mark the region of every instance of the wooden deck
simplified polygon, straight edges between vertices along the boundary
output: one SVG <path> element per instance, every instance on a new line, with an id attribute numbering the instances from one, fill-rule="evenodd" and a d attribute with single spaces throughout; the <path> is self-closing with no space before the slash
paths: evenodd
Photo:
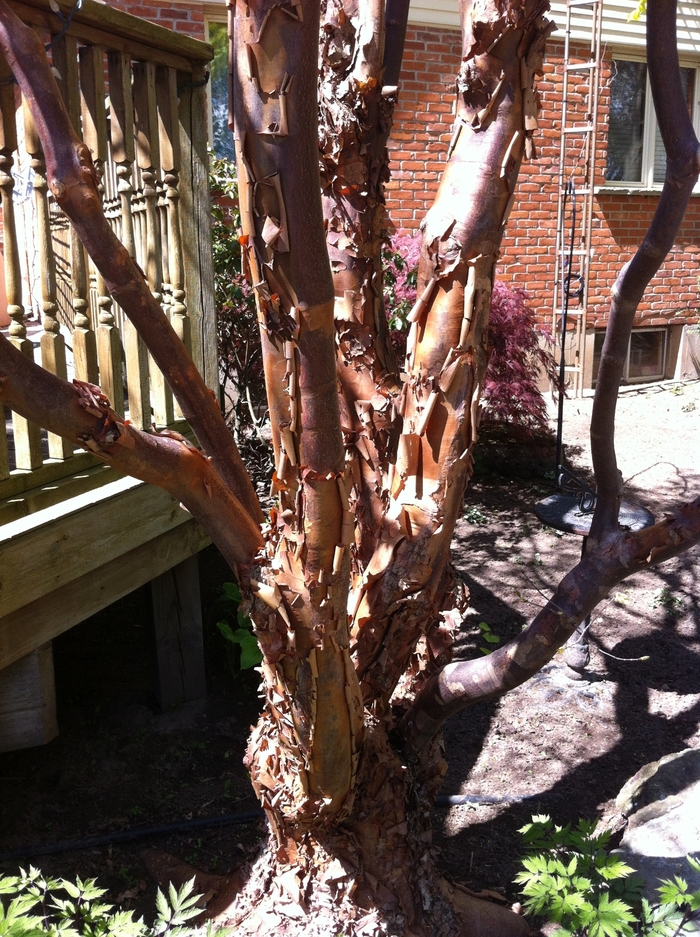
<path id="1" fill-rule="evenodd" d="M 195 554 L 210 542 L 196 523 L 166 492 L 120 474 L 8 410 L 0 424 L 0 751 L 46 742 L 57 733 L 50 642 L 58 635 L 139 586 L 151 581 L 160 683 L 156 690 L 163 706 L 204 692 Z M 102 181 L 104 209 L 117 235 L 136 259 L 210 388 L 218 394 L 210 215 L 207 179 L 206 70 L 213 53 L 210 46 L 138 19 L 94 0 L 85 0 L 66 31 L 47 0 L 9 0 L 16 13 L 44 36 L 73 125 L 91 150 Z M 7 64 L 0 58 L 0 191 L 2 198 L 2 251 L 8 323 L 3 330 L 18 349 L 60 377 L 99 384 L 114 406 L 140 428 L 169 427 L 188 433 L 167 385 L 49 193 L 41 149 L 27 108 L 17 104 Z M 64 17 L 74 4 L 58 1 Z"/>

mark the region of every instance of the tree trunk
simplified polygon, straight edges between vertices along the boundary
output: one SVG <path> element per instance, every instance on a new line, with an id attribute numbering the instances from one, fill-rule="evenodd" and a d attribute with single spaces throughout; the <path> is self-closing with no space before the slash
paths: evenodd
<path id="1" fill-rule="evenodd" d="M 310 1 L 285 10 L 271 0 L 255 3 L 238 1 L 232 26 L 234 110 L 244 248 L 258 307 L 277 467 L 272 483 L 280 498 L 267 535 L 269 563 L 251 610 L 262 649 L 266 710 L 251 738 L 247 758 L 251 779 L 270 820 L 271 838 L 229 914 L 239 933 L 311 933 L 335 933 L 366 917 L 367 933 L 451 935 L 465 931 L 431 864 L 429 812 L 445 766 L 434 745 L 417 775 L 389 745 L 389 699 L 423 631 L 433 625 L 453 582 L 448 565 L 449 543 L 471 464 L 479 392 L 488 356 L 485 339 L 493 268 L 526 139 L 531 133 L 527 101 L 549 27 L 535 2 L 509 14 L 464 6 L 465 63 L 459 79 L 455 141 L 445 179 L 425 229 L 420 292 L 403 386 L 395 372 L 387 338 L 380 275 L 387 137 L 396 89 L 383 87 L 384 49 L 383 3 L 324 3 L 321 27 L 321 188 L 308 148 L 314 113 L 310 104 L 320 12 Z M 338 419 L 330 374 L 333 271 L 341 410 Z M 355 663 L 350 656 L 346 610 L 349 561 L 355 573 Z M 317 206 L 325 216 L 331 264 L 317 241 Z M 391 471 L 392 450 L 402 421 L 397 470 Z M 314 436 L 314 421 L 323 413 L 323 432 Z"/>
<path id="2" fill-rule="evenodd" d="M 0 337 L 0 397 L 25 417 L 93 451 L 103 461 L 173 492 L 209 532 L 242 582 L 261 648 L 265 710 L 251 737 L 247 757 L 252 782 L 269 819 L 270 837 L 226 915 L 240 934 L 448 937 L 517 934 L 528 930 L 518 917 L 444 884 L 432 866 L 429 814 L 445 770 L 438 733 L 447 715 L 521 683 L 542 666 L 610 587 L 646 564 L 663 561 L 700 541 L 700 497 L 649 529 L 632 534 L 618 525 L 619 484 L 614 451 L 614 403 L 636 304 L 674 239 L 698 173 L 698 142 L 689 123 L 678 71 L 674 0 L 649 0 L 649 74 L 668 158 L 666 186 L 645 242 L 616 285 L 596 393 L 593 451 L 600 496 L 586 553 L 525 633 L 485 659 L 443 665 L 457 619 L 448 548 L 472 464 L 487 356 L 487 327 L 494 268 L 522 157 L 533 158 L 537 108 L 533 85 L 550 27 L 544 1 L 461 0 L 463 46 L 454 131 L 441 190 L 423 225 L 422 260 L 405 366 L 397 378 L 387 343 L 381 301 L 382 185 L 397 60 L 385 31 L 405 29 L 404 1 L 328 0 L 323 4 L 321 139 L 324 197 L 319 176 L 317 76 L 321 0 L 235 0 L 232 12 L 232 76 L 245 262 L 256 297 L 273 433 L 277 505 L 260 533 L 261 508 L 219 411 L 168 321 L 102 214 L 91 156 L 74 132 L 37 36 L 0 0 L 0 45 L 29 104 L 44 148 L 51 190 L 162 370 L 205 451 L 200 454 L 179 437 L 141 433 L 116 414 L 98 387 L 48 375 Z M 417 669 L 411 659 L 422 643 L 429 665 Z"/>

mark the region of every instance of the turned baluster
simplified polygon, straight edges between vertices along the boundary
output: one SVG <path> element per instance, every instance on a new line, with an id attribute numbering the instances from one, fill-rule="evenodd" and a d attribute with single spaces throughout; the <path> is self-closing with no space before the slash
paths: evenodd
<path id="1" fill-rule="evenodd" d="M 111 156 L 116 168 L 117 188 L 121 204 L 121 240 L 129 253 L 135 260 L 137 255 L 132 208 L 134 195 L 133 178 L 133 166 L 135 157 L 133 101 L 131 87 L 131 61 L 129 55 L 119 52 L 109 52 L 108 59 L 110 106 L 110 130 Z M 126 317 L 123 324 L 128 400 L 130 422 L 139 429 L 148 429 L 151 425 L 148 355 L 146 347 L 130 320 Z"/>
<path id="2" fill-rule="evenodd" d="M 91 45 L 80 48 L 80 77 L 82 100 L 83 139 L 92 153 L 94 163 L 101 179 L 108 153 L 106 116 L 103 49 L 98 46 Z M 97 345 L 101 388 L 111 402 L 114 409 L 121 416 L 124 412 L 124 391 L 123 387 L 121 338 L 114 319 L 112 298 L 99 271 L 95 270 L 98 312 Z"/>
<path id="3" fill-rule="evenodd" d="M 189 351 L 192 351 L 190 323 L 187 312 L 184 278 L 182 239 L 179 212 L 180 193 L 179 188 L 179 178 L 181 166 L 180 136 L 176 69 L 168 67 L 158 67 L 156 80 L 161 165 L 164 176 L 167 211 L 167 223 L 168 267 L 171 290 L 170 316 L 173 327 Z"/>
<path id="4" fill-rule="evenodd" d="M 21 276 L 13 199 L 14 180 L 11 174 L 17 142 L 15 116 L 15 98 L 11 72 L 4 58 L 0 57 L 0 196 L 2 204 L 4 231 L 4 271 L 8 314 L 11 320 L 9 328 L 10 341 L 28 357 L 33 358 L 33 344 L 27 339 L 21 295 Z M 34 468 L 41 464 L 41 450 L 39 428 L 13 413 L 13 424 L 17 465 L 20 468 Z M 4 409 L 0 407 L 0 478 L 7 478 L 9 474 L 9 462 L 4 413 Z"/>
<path id="5" fill-rule="evenodd" d="M 57 315 L 55 259 L 52 248 L 46 167 L 42 148 L 27 102 L 23 101 L 25 148 L 31 160 L 31 166 L 34 171 L 33 189 L 35 214 L 35 229 L 34 236 L 37 250 L 43 317 L 43 331 L 40 341 L 42 367 L 62 379 L 67 380 L 65 341 L 61 332 Z M 48 432 L 48 448 L 50 458 L 65 459 L 72 455 L 72 445 L 61 437 Z"/>
<path id="6" fill-rule="evenodd" d="M 98 384 L 98 371 L 96 341 L 90 317 L 89 298 L 88 259 L 85 249 L 71 224 L 71 267 L 72 305 L 74 310 L 73 329 L 73 347 L 75 375 L 78 379 Z M 53 62 L 60 76 L 59 85 L 65 105 L 76 133 L 80 136 L 82 132 L 79 79 L 78 72 L 78 54 L 77 41 L 71 37 L 65 36 L 56 41 L 52 47 Z"/>
<path id="7" fill-rule="evenodd" d="M 177 75 L 174 68 L 158 67 L 157 72 L 157 84 L 161 163 L 165 181 L 168 218 L 169 272 L 172 289 L 172 325 L 187 348 L 191 350 L 190 322 L 188 318 L 184 285 L 183 254 L 179 210 L 180 195 L 179 182 L 181 159 L 178 112 Z"/>
<path id="8" fill-rule="evenodd" d="M 146 229 L 145 271 L 153 296 L 162 303 L 162 262 L 161 239 L 157 205 L 158 195 L 156 185 L 158 180 L 159 148 L 156 97 L 155 65 L 147 62 L 134 63 L 134 76 L 133 91 L 136 138 L 136 158 L 141 174 L 145 201 Z M 172 396 L 163 376 L 150 357 L 151 395 L 155 424 L 166 425 L 173 421 L 174 413 Z"/>

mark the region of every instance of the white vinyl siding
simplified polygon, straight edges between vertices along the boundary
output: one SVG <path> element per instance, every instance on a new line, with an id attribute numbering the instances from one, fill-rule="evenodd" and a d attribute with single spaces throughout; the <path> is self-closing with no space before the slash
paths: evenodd
<path id="1" fill-rule="evenodd" d="M 458 28 L 460 27 L 458 0 L 411 0 L 409 11 L 409 23 L 413 25 L 427 25 Z"/>
<path id="2" fill-rule="evenodd" d="M 645 47 L 645 20 L 627 23 L 627 17 L 637 6 L 636 0 L 607 0 L 604 4 L 602 37 L 603 43 L 614 48 L 637 48 L 641 50 Z M 458 0 L 412 0 L 409 11 L 409 23 L 459 28 Z M 678 19 L 678 47 L 681 53 L 700 53 L 700 2 L 690 2 L 686 1 L 679 4 Z M 590 8 L 578 7 L 572 11 L 572 39 L 590 41 Z M 566 19 L 566 0 L 553 0 L 551 14 L 559 28 L 554 34 L 554 38 L 562 38 Z"/>

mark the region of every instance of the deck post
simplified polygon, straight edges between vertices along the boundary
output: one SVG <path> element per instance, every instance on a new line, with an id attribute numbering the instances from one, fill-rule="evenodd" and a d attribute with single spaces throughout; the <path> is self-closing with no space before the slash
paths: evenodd
<path id="1" fill-rule="evenodd" d="M 52 643 L 48 642 L 0 671 L 0 752 L 12 751 L 46 744 L 58 735 Z"/>
<path id="2" fill-rule="evenodd" d="M 203 647 L 202 618 L 197 555 L 193 555 L 151 581 L 151 591 L 157 676 L 156 691 L 160 707 L 164 712 L 176 704 L 204 698 L 206 693 Z"/>

